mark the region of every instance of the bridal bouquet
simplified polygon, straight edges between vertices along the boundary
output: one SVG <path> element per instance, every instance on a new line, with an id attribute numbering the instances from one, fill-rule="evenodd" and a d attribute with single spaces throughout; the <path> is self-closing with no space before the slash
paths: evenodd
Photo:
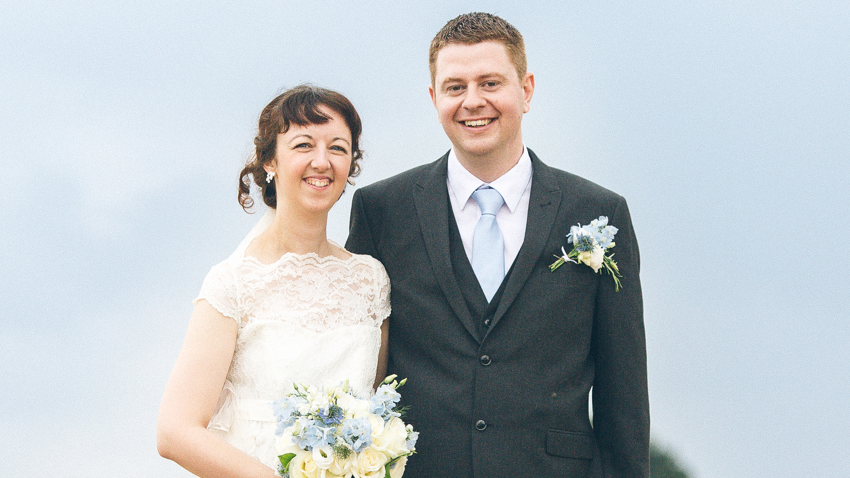
<path id="1" fill-rule="evenodd" d="M 331 389 L 295 384 L 294 392 L 273 403 L 274 412 L 278 425 L 276 432 L 276 449 L 281 464 L 279 470 L 281 477 L 298 478 L 400 478 L 403 474 L 408 456 L 414 453 L 418 433 L 402 421 L 397 405 L 402 396 L 395 390 L 406 382 L 396 382 L 394 374 L 385 379 L 372 398 L 362 398 L 350 391 L 347 382 Z"/>
<path id="2" fill-rule="evenodd" d="M 571 231 L 567 236 L 568 242 L 574 245 L 573 249 L 568 253 L 561 247 L 562 256 L 557 256 L 557 260 L 549 266 L 550 271 L 554 271 L 566 262 L 581 263 L 588 265 L 597 273 L 602 267 L 613 277 L 615 284 L 615 291 L 619 291 L 621 286 L 620 279 L 621 275 L 617 266 L 613 259 L 613 255 L 604 255 L 607 251 L 615 246 L 613 240 L 618 230 L 615 226 L 608 225 L 608 218 L 601 215 L 598 219 L 592 220 L 589 225 L 581 226 L 572 226 Z"/>

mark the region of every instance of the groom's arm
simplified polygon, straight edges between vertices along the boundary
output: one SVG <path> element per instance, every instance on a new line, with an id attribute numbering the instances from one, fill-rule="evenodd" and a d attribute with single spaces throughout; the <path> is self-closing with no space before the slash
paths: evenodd
<path id="1" fill-rule="evenodd" d="M 367 209 L 365 195 L 362 189 L 357 189 L 353 195 L 348 236 L 345 247 L 349 251 L 356 254 L 366 254 L 380 260 L 377 249 L 377 244 L 373 236 L 372 226 L 370 222 L 370 217 L 366 210 Z"/>
<path id="2" fill-rule="evenodd" d="M 593 410 L 594 430 L 601 452 L 604 477 L 649 477 L 648 449 L 649 445 L 649 414 L 645 339 L 641 285 L 639 277 L 640 267 L 638 247 L 626 202 L 621 197 L 608 223 L 619 229 L 615 237 L 614 258 L 622 275 L 620 292 L 615 291 L 613 280 L 607 275 L 603 278 L 597 297 L 592 346 L 596 373 L 593 388 Z"/>

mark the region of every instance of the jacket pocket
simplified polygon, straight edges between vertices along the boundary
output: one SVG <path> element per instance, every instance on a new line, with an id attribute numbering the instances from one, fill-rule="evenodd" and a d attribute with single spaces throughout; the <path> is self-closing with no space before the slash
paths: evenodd
<path id="1" fill-rule="evenodd" d="M 563 431 L 564 430 L 549 429 L 547 434 L 546 445 L 546 452 L 551 455 L 568 458 L 591 460 L 593 459 L 595 446 L 593 437 L 587 433 Z"/>

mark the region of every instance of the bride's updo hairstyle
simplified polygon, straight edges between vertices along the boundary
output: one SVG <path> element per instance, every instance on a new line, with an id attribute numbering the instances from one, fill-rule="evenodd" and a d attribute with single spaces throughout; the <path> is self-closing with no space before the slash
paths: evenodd
<path id="1" fill-rule="evenodd" d="M 320 112 L 319 107 L 323 106 L 339 114 L 345 121 L 350 131 L 352 140 L 352 160 L 348 178 L 348 183 L 353 184 L 351 178 L 356 177 L 360 171 L 359 161 L 362 157 L 359 142 L 362 127 L 360 118 L 351 102 L 343 95 L 334 91 L 310 85 L 301 85 L 286 91 L 275 98 L 264 108 L 259 118 L 257 135 L 254 139 L 255 152 L 240 174 L 238 201 L 246 211 L 255 204 L 250 195 L 250 187 L 252 182 L 259 187 L 263 201 L 269 208 L 276 208 L 276 192 L 275 181 L 267 182 L 264 165 L 274 160 L 276 154 L 277 136 L 287 132 L 291 124 L 302 126 L 326 123 L 331 119 Z"/>

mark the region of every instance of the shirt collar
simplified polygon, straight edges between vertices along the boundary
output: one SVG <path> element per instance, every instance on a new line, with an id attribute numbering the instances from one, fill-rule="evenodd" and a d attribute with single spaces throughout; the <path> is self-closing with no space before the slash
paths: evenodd
<path id="1" fill-rule="evenodd" d="M 520 201 L 532 178 L 532 165 L 527 148 L 523 147 L 523 152 L 516 165 L 507 172 L 489 184 L 482 181 L 469 172 L 459 161 L 453 149 L 449 152 L 447 171 L 447 182 L 463 210 L 466 206 L 473 192 L 483 185 L 488 185 L 498 191 L 502 196 L 508 209 L 512 212 L 517 208 Z"/>

